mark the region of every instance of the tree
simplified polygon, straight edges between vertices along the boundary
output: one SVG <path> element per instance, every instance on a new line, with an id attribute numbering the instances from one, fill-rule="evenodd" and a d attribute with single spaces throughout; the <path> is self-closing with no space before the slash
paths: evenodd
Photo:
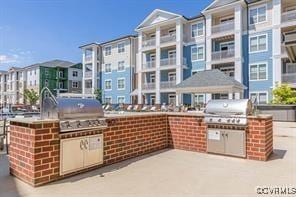
<path id="1" fill-rule="evenodd" d="M 24 95 L 25 99 L 29 101 L 30 105 L 36 105 L 37 102 L 39 98 L 39 96 L 36 91 L 32 90 L 34 89 L 28 90 L 30 89 L 25 89 L 24 91 Z"/>
<path id="2" fill-rule="evenodd" d="M 96 89 L 94 93 L 95 94 L 95 98 L 102 103 L 102 90 L 100 89 Z"/>
<path id="3" fill-rule="evenodd" d="M 273 97 L 272 103 L 275 104 L 296 104 L 296 91 L 291 88 L 288 84 L 282 84 L 280 85 L 276 85 L 276 88 L 272 91 Z"/>

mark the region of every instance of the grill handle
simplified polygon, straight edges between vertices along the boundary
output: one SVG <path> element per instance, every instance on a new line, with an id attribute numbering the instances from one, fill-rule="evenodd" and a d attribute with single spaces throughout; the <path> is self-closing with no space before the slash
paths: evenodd
<path id="1" fill-rule="evenodd" d="M 88 140 L 86 139 L 83 144 L 84 144 L 84 148 L 87 149 L 88 149 L 88 145 L 87 147 L 88 143 Z"/>
<path id="2" fill-rule="evenodd" d="M 82 139 L 80 142 L 80 149 L 83 150 L 84 143 Z"/>

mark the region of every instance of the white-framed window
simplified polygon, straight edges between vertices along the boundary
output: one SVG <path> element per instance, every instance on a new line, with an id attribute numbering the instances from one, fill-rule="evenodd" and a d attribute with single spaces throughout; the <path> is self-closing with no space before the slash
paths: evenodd
<path id="1" fill-rule="evenodd" d="M 267 19 L 267 13 L 266 15 L 267 8 L 266 4 L 264 5 L 262 5 L 252 8 L 249 9 L 249 24 L 251 25 L 261 23 L 266 21 Z"/>
<path id="2" fill-rule="evenodd" d="M 62 78 L 64 77 L 64 72 L 63 71 L 59 71 L 59 77 Z"/>
<path id="3" fill-rule="evenodd" d="M 153 73 L 151 74 L 150 75 L 150 83 L 155 83 L 155 74 Z"/>
<path id="4" fill-rule="evenodd" d="M 105 56 L 111 55 L 112 46 L 106 46 L 105 49 Z"/>
<path id="5" fill-rule="evenodd" d="M 200 104 L 204 104 L 205 102 L 205 95 L 203 94 L 194 94 L 194 104 L 196 105 Z"/>
<path id="6" fill-rule="evenodd" d="M 214 93 L 213 95 L 212 93 L 212 98 L 213 100 L 228 99 L 229 97 L 230 96 L 226 93 Z"/>
<path id="7" fill-rule="evenodd" d="M 120 71 L 124 71 L 125 69 L 125 62 L 123 61 L 119 61 L 118 64 L 118 69 L 116 70 Z"/>
<path id="8" fill-rule="evenodd" d="M 117 81 L 117 89 L 120 90 L 124 90 L 125 88 L 125 78 L 118 78 Z"/>
<path id="9" fill-rule="evenodd" d="M 72 88 L 78 88 L 78 82 L 76 81 L 72 81 Z"/>
<path id="10" fill-rule="evenodd" d="M 176 95 L 174 94 L 169 94 L 168 97 L 168 104 L 172 104 L 175 105 L 176 103 Z"/>
<path id="11" fill-rule="evenodd" d="M 63 82 L 59 82 L 59 89 L 63 89 L 64 87 L 64 83 Z"/>
<path id="12" fill-rule="evenodd" d="M 112 104 L 112 97 L 110 96 L 105 96 L 105 103 L 108 104 Z"/>
<path id="13" fill-rule="evenodd" d="M 48 80 L 46 78 L 45 82 L 45 86 L 48 87 Z M 32 85 L 32 82 L 31 84 L 32 81 L 30 81 L 30 85 Z"/>
<path id="14" fill-rule="evenodd" d="M 112 71 L 112 67 L 110 63 L 106 64 L 105 65 L 105 73 L 111 73 Z"/>
<path id="15" fill-rule="evenodd" d="M 110 79 L 106 80 L 105 81 L 105 90 L 112 90 L 112 80 Z"/>
<path id="16" fill-rule="evenodd" d="M 267 104 L 268 100 L 268 92 L 252 92 L 248 93 L 250 94 L 249 98 L 253 101 L 251 102 L 254 102 L 258 104 Z"/>
<path id="17" fill-rule="evenodd" d="M 204 27 L 203 22 L 199 22 L 199 23 L 192 24 L 191 27 L 191 37 L 194 38 L 200 36 L 202 36 L 204 31 L 203 29 Z"/>
<path id="18" fill-rule="evenodd" d="M 224 23 L 229 23 L 234 21 L 234 17 L 232 16 L 228 16 L 220 18 L 220 24 L 224 24 L 222 23 L 226 24 Z"/>
<path id="19" fill-rule="evenodd" d="M 155 95 L 150 95 L 150 104 L 153 105 L 155 104 Z"/>
<path id="20" fill-rule="evenodd" d="M 199 61 L 204 60 L 204 46 L 192 46 L 191 49 L 191 60 L 194 61 Z"/>
<path id="21" fill-rule="evenodd" d="M 49 72 L 47 68 L 45 68 L 45 76 L 48 76 L 49 74 Z"/>
<path id="22" fill-rule="evenodd" d="M 268 63 L 264 62 L 262 63 L 258 63 L 250 64 L 249 69 L 249 80 L 251 81 L 266 80 L 268 79 L 267 64 Z"/>
<path id="23" fill-rule="evenodd" d="M 173 28 L 168 30 L 168 34 L 172 36 L 176 34 L 176 30 L 177 29 Z"/>
<path id="24" fill-rule="evenodd" d="M 78 77 L 78 71 L 72 71 L 72 76 L 74 77 Z"/>
<path id="25" fill-rule="evenodd" d="M 118 49 L 118 53 L 126 52 L 125 51 L 125 43 L 120 43 L 117 45 Z"/>
<path id="26" fill-rule="evenodd" d="M 168 81 L 176 81 L 176 72 L 169 72 L 168 75 Z"/>
<path id="27" fill-rule="evenodd" d="M 263 34 L 261 35 L 251 36 L 249 39 L 249 51 L 250 53 L 266 51 L 268 47 L 267 44 L 268 43 L 267 40 L 268 40 L 267 37 L 268 37 L 267 34 Z"/>
<path id="28" fill-rule="evenodd" d="M 176 57 L 176 50 L 169 50 L 168 53 L 168 59 L 175 59 Z"/>
<path id="29" fill-rule="evenodd" d="M 125 102 L 125 96 L 118 96 L 117 99 L 117 103 L 120 104 L 124 104 Z"/>

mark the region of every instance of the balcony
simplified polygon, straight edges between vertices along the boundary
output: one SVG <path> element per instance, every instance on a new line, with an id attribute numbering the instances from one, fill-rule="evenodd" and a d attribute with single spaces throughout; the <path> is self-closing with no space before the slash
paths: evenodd
<path id="1" fill-rule="evenodd" d="M 212 59 L 213 61 L 217 61 L 225 59 L 234 57 L 235 51 L 233 50 L 225 50 L 221 51 L 216 51 L 212 52 Z"/>
<path id="2" fill-rule="evenodd" d="M 88 78 L 92 78 L 92 72 L 91 71 L 87 71 L 86 73 L 85 71 L 85 76 L 83 77 Z"/>
<path id="3" fill-rule="evenodd" d="M 176 84 L 176 81 L 161 81 L 160 84 L 160 88 L 163 89 L 174 88 Z"/>
<path id="4" fill-rule="evenodd" d="M 92 88 L 85 88 L 84 91 L 85 94 L 92 94 Z"/>
<path id="5" fill-rule="evenodd" d="M 92 62 L 92 56 L 85 56 L 85 62 Z"/>
<path id="6" fill-rule="evenodd" d="M 282 13 L 281 17 L 281 21 L 284 22 L 292 22 L 296 20 L 296 10 L 292 10 L 294 11 L 290 11 Z"/>
<path id="7" fill-rule="evenodd" d="M 296 73 L 283 73 L 282 76 L 282 83 L 295 84 L 296 86 Z"/>
<path id="8" fill-rule="evenodd" d="M 176 34 L 166 34 L 168 35 L 161 36 L 160 39 L 160 43 L 162 43 L 175 42 L 176 40 Z"/>
<path id="9" fill-rule="evenodd" d="M 145 47 L 149 47 L 157 45 L 156 44 L 156 39 L 154 38 L 150 38 L 152 39 L 143 39 L 142 44 L 143 49 Z"/>
<path id="10" fill-rule="evenodd" d="M 170 66 L 175 65 L 177 64 L 176 59 L 177 58 L 162 58 L 164 59 L 160 59 L 160 66 Z M 182 63 L 184 65 L 186 65 L 187 60 L 185 59 L 187 58 L 183 58 Z"/>
<path id="11" fill-rule="evenodd" d="M 157 67 L 156 66 L 156 65 L 155 61 L 147 61 L 146 63 L 142 64 L 142 68 L 145 69 L 149 69 Z"/>
<path id="12" fill-rule="evenodd" d="M 155 83 L 150 83 L 152 82 L 148 83 L 144 83 L 142 86 L 142 89 L 145 90 L 151 90 L 155 89 Z"/>
<path id="13" fill-rule="evenodd" d="M 232 22 L 222 23 L 221 24 L 212 26 L 212 34 L 223 33 L 221 32 L 233 31 L 234 29 L 234 21 L 230 21 Z"/>

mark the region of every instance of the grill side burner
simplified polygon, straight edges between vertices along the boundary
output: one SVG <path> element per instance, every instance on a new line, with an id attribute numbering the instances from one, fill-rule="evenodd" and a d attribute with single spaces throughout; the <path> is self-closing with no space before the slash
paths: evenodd
<path id="1" fill-rule="evenodd" d="M 250 101 L 246 99 L 242 99 L 240 100 L 211 100 L 206 107 L 205 112 L 205 121 L 208 125 L 207 138 L 207 152 L 217 153 L 220 154 L 224 154 L 241 157 L 246 157 L 246 136 L 247 116 L 252 112 L 252 106 Z"/>

